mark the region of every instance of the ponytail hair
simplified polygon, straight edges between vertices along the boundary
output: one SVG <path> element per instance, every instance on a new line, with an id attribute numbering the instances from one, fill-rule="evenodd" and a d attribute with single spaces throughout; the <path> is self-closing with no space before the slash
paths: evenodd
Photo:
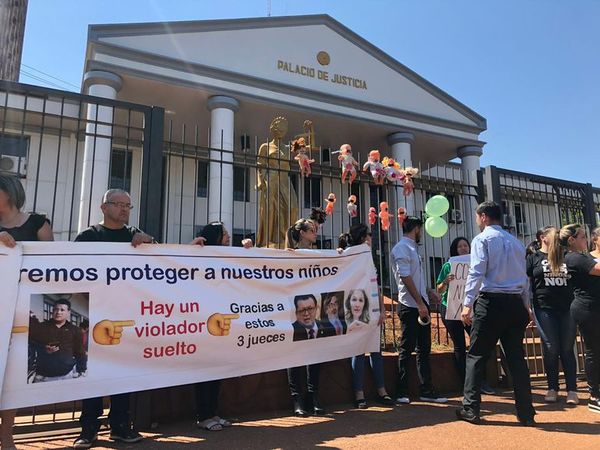
<path id="1" fill-rule="evenodd" d="M 564 262 L 564 256 L 569 248 L 569 238 L 577 236 L 578 231 L 583 227 L 579 224 L 569 224 L 564 226 L 559 230 L 552 228 L 548 233 L 549 240 L 548 245 L 548 260 L 551 271 L 554 274 L 560 273 L 560 268 Z"/>
<path id="2" fill-rule="evenodd" d="M 286 231 L 285 240 L 285 249 L 297 249 L 300 239 L 300 231 L 308 231 L 312 228 L 314 229 L 316 225 L 312 220 L 302 218 L 297 221 Z"/>

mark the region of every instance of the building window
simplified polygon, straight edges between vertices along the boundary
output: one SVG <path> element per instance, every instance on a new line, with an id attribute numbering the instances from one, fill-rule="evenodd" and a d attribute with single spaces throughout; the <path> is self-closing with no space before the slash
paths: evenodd
<path id="1" fill-rule="evenodd" d="M 197 188 L 197 197 L 206 198 L 208 191 L 208 163 L 199 161 L 197 163 L 197 180 L 196 184 Z"/>
<path id="2" fill-rule="evenodd" d="M 24 177 L 26 176 L 26 161 L 29 144 L 29 136 L 15 135 L 0 133 L 0 172 L 3 172 Z"/>
<path id="3" fill-rule="evenodd" d="M 131 182 L 132 151 L 113 149 L 111 154 L 110 177 L 110 184 L 109 188 L 114 189 L 121 189 L 130 192 Z"/>
<path id="4" fill-rule="evenodd" d="M 315 177 L 304 177 L 304 208 L 320 207 L 323 201 L 322 197 L 321 188 L 321 178 Z"/>
<path id="5" fill-rule="evenodd" d="M 51 319 L 52 317 L 52 312 L 54 304 L 55 303 L 44 300 L 43 307 L 43 321 L 47 321 Z"/>
<path id="6" fill-rule="evenodd" d="M 249 168 L 245 167 L 234 167 L 233 180 L 233 196 L 235 201 L 249 202 L 250 183 L 249 182 Z"/>

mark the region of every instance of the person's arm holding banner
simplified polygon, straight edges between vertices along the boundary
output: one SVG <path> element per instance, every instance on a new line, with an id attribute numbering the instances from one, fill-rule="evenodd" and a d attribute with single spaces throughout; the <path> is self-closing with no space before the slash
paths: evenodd
<path id="1" fill-rule="evenodd" d="M 436 287 L 439 294 L 444 294 L 448 289 L 450 282 L 456 277 L 451 272 L 451 265 L 449 262 L 445 262 L 438 276 L 436 283 L 437 283 Z"/>

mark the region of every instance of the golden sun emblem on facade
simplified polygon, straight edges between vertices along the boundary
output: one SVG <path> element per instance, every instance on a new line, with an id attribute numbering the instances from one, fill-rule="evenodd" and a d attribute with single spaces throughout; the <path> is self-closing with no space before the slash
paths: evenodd
<path id="1" fill-rule="evenodd" d="M 320 51 L 317 55 L 317 60 L 319 63 L 320 64 L 324 66 L 329 64 L 330 62 L 330 57 L 328 53 L 324 51 Z"/>

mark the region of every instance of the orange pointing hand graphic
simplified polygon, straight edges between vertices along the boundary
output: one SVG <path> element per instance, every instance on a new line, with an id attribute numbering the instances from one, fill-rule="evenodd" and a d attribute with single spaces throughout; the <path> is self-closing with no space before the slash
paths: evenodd
<path id="1" fill-rule="evenodd" d="M 231 328 L 231 321 L 240 317 L 239 314 L 227 314 L 215 313 L 208 318 L 207 323 L 207 328 L 209 333 L 214 336 L 228 336 Z"/>
<path id="2" fill-rule="evenodd" d="M 101 345 L 118 345 L 122 336 L 124 327 L 132 326 L 136 325 L 134 320 L 114 321 L 105 319 L 96 324 L 93 329 L 93 338 L 95 342 Z"/>

